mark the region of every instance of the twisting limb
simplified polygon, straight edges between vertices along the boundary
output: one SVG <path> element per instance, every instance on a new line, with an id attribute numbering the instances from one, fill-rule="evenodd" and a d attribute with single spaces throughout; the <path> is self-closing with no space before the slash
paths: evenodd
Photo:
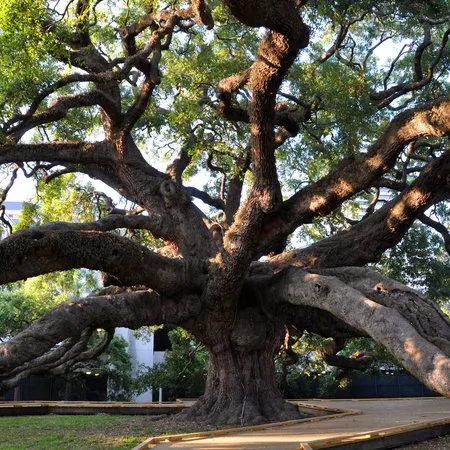
<path id="1" fill-rule="evenodd" d="M 251 148 L 249 144 L 244 149 L 242 157 L 240 157 L 236 163 L 236 173 L 230 178 L 225 208 L 225 222 L 228 226 L 232 224 L 236 213 L 239 208 L 241 200 L 242 191 L 246 174 L 250 167 L 251 161 Z"/>
<path id="2" fill-rule="evenodd" d="M 31 375 L 42 372 L 49 372 L 54 368 L 69 361 L 72 355 L 80 353 L 85 349 L 93 330 L 87 329 L 82 331 L 80 335 L 65 339 L 56 347 L 41 356 L 26 362 L 16 367 L 12 370 L 7 372 L 2 372 L 0 376 L 0 390 L 12 388 Z"/>
<path id="3" fill-rule="evenodd" d="M 18 122 L 23 122 L 31 118 L 35 113 L 41 104 L 43 100 L 61 88 L 73 83 L 85 83 L 89 82 L 102 83 L 106 83 L 115 80 L 119 81 L 125 77 L 126 75 L 120 71 L 118 72 L 107 71 L 99 73 L 92 73 L 86 74 L 78 73 L 72 74 L 62 78 L 40 92 L 31 103 L 26 113 L 24 114 L 19 114 L 15 115 L 5 123 L 4 128 L 5 135 L 11 132 L 11 128 L 10 127 Z"/>
<path id="4" fill-rule="evenodd" d="M 342 44 L 349 30 L 349 24 L 344 25 L 340 25 L 339 30 L 336 37 L 332 45 L 329 49 L 322 53 L 320 55 L 315 62 L 317 67 L 325 62 L 333 56 L 337 51 Z"/>
<path id="5" fill-rule="evenodd" d="M 368 50 L 362 64 L 363 70 L 366 71 L 368 63 L 375 50 L 381 45 L 385 42 L 395 37 L 395 34 L 387 35 L 386 35 L 384 31 L 381 34 L 380 40 L 373 46 Z"/>
<path id="6" fill-rule="evenodd" d="M 381 177 L 373 183 L 373 187 L 382 188 L 384 187 L 390 189 L 394 191 L 400 192 L 404 190 L 407 186 L 405 183 L 390 179 L 385 177 Z"/>
<path id="7" fill-rule="evenodd" d="M 422 57 L 426 48 L 431 44 L 431 40 L 429 23 L 424 22 L 424 39 L 417 49 L 415 55 L 414 69 L 416 78 L 415 81 L 401 83 L 388 88 L 387 87 L 387 79 L 394 68 L 392 64 L 391 69 L 385 79 L 385 89 L 382 91 L 372 92 L 370 96 L 372 100 L 380 100 L 377 108 L 381 109 L 391 104 L 396 99 L 407 93 L 419 90 L 430 83 L 433 79 L 434 73 L 437 66 L 441 60 L 448 42 L 450 35 L 450 28 L 446 30 L 441 40 L 440 46 L 432 63 L 428 66 L 426 76 L 423 75 L 422 62 Z M 397 56 L 400 57 L 401 53 Z"/>
<path id="8" fill-rule="evenodd" d="M 91 348 L 86 349 L 77 354 L 72 355 L 71 358 L 64 362 L 62 361 L 49 371 L 54 374 L 63 374 L 69 372 L 69 370 L 74 368 L 74 366 L 78 365 L 83 362 L 92 360 L 96 358 L 104 352 L 108 347 L 112 340 L 114 336 L 114 328 L 105 330 L 105 334 L 103 338 L 100 343 L 95 346 Z M 96 331 L 96 329 L 90 331 L 93 336 Z"/>
<path id="9" fill-rule="evenodd" d="M 0 376 L 0 389 L 7 389 L 15 386 L 21 381 L 34 374 L 43 373 L 57 375 L 66 373 L 73 368 L 76 364 L 93 359 L 100 355 L 108 346 L 114 336 L 114 329 L 105 330 L 105 335 L 101 342 L 88 350 L 87 346 L 91 338 L 95 333 L 97 329 L 87 328 L 77 337 L 67 338 L 60 344 L 43 355 L 25 363 L 8 372 L 4 373 Z"/>
<path id="10" fill-rule="evenodd" d="M 247 69 L 239 73 L 231 76 L 221 81 L 218 86 L 218 97 L 219 99 L 218 112 L 228 120 L 249 123 L 250 120 L 248 111 L 233 103 L 233 99 L 232 94 L 242 88 L 248 83 L 251 69 Z"/>
<path id="11" fill-rule="evenodd" d="M 9 221 L 5 216 L 6 209 L 3 203 L 4 203 L 10 190 L 11 190 L 17 177 L 17 174 L 19 170 L 19 167 L 15 167 L 12 171 L 8 184 L 6 185 L 4 189 L 0 189 L 0 220 L 8 229 L 11 234 L 12 232 L 12 225 Z"/>
<path id="12" fill-rule="evenodd" d="M 415 53 L 414 62 L 414 69 L 416 81 L 420 81 L 424 78 L 423 74 L 422 59 L 423 54 L 426 49 L 432 44 L 431 35 L 431 27 L 429 22 L 421 22 L 424 30 L 424 35 L 422 43 L 418 46 Z"/>
<path id="13" fill-rule="evenodd" d="M 183 20 L 186 19 L 186 14 L 180 14 L 176 11 L 165 19 L 163 26 L 159 26 L 157 30 L 153 31 L 150 40 L 145 44 L 149 51 L 153 54 L 153 59 L 149 62 L 143 59 L 137 60 L 139 69 L 144 73 L 146 77 L 140 88 L 133 104 L 124 116 L 121 128 L 125 134 L 129 134 L 135 123 L 143 114 L 151 96 L 154 88 L 160 83 L 159 65 L 161 58 L 161 51 L 168 46 L 164 47 L 162 42 L 165 37 L 170 39 L 175 27 Z M 207 9 L 203 1 L 197 1 L 198 6 L 203 12 L 202 16 L 204 19 Z"/>
<path id="14" fill-rule="evenodd" d="M 344 41 L 348 35 L 351 26 L 358 22 L 362 21 L 369 13 L 371 11 L 364 11 L 360 16 L 349 20 L 346 24 L 340 24 L 338 32 L 336 38 L 331 47 L 320 55 L 315 62 L 316 66 L 314 70 L 316 70 L 318 66 L 322 64 L 335 55 L 339 58 L 339 52 L 343 45 Z"/>
<path id="15" fill-rule="evenodd" d="M 200 190 L 194 187 L 187 187 L 183 189 L 187 192 L 187 193 L 193 197 L 197 198 L 202 201 L 206 204 L 216 209 L 223 210 L 225 209 L 225 204 L 223 200 L 219 198 L 215 198 L 211 197 L 208 193 Z"/>
<path id="16" fill-rule="evenodd" d="M 196 125 L 190 132 L 189 136 L 183 144 L 178 155 L 167 168 L 166 172 L 173 181 L 178 184 L 182 184 L 182 176 L 191 161 L 191 157 L 189 153 L 192 148 L 198 143 L 198 139 L 195 133 L 198 127 Z"/>
<path id="17" fill-rule="evenodd" d="M 92 177 L 96 177 L 118 190 L 126 197 L 135 203 L 146 207 L 162 217 L 165 224 L 164 238 L 173 237 L 174 233 L 172 220 L 161 198 L 155 197 L 155 192 L 159 192 L 160 185 L 165 181 L 165 175 L 148 165 L 142 157 L 137 157 L 138 148 L 129 144 L 131 149 L 129 156 L 121 160 L 112 143 L 106 142 L 90 143 L 78 142 L 56 142 L 52 143 L 32 144 L 0 144 L 0 163 L 46 161 L 71 168 L 74 164 L 78 166 L 80 170 Z M 196 211 L 192 211 L 192 220 L 202 221 L 201 216 Z M 136 190 L 136 186 L 141 186 L 143 182 L 144 188 Z M 208 249 L 205 245 L 203 239 L 203 248 Z M 146 196 L 149 191 L 151 195 Z"/>
<path id="18" fill-rule="evenodd" d="M 337 273 L 326 275 L 305 272 L 300 269 L 291 268 L 279 275 L 279 280 L 272 286 L 271 293 L 284 301 L 295 305 L 308 306 L 328 311 L 339 319 L 364 332 L 386 348 L 408 371 L 430 388 L 446 396 L 450 396 L 450 360 L 449 356 L 450 342 L 444 337 L 441 342 L 433 342 L 434 338 L 428 334 L 423 336 L 410 321 L 413 314 L 407 312 L 397 307 L 398 302 L 408 298 L 412 290 L 399 284 L 392 286 L 384 283 L 372 286 L 371 297 L 366 296 L 360 288 L 342 281 Z M 440 318 L 439 336 L 450 335 L 450 327 L 448 321 Z M 381 297 L 392 300 L 390 306 L 384 306 Z M 422 299 L 420 305 L 430 305 L 429 301 Z M 438 308 L 435 308 L 432 317 L 436 317 Z M 417 303 L 422 296 L 415 294 Z"/>
<path id="19" fill-rule="evenodd" d="M 418 217 L 419 220 L 424 224 L 432 228 L 438 232 L 439 233 L 440 233 L 443 239 L 446 251 L 450 256 L 450 233 L 448 229 L 442 224 L 432 219 L 426 215 L 422 213 Z"/>
<path id="20" fill-rule="evenodd" d="M 192 7 L 198 22 L 204 25 L 208 29 L 212 29 L 214 26 L 214 21 L 211 12 L 210 8 L 205 0 L 192 0 Z"/>
<path id="21" fill-rule="evenodd" d="M 109 111 L 114 114 L 117 113 L 117 105 L 107 96 L 100 91 L 89 91 L 89 92 L 58 98 L 46 111 L 30 117 L 17 126 L 11 128 L 8 132 L 8 139 L 16 142 L 28 131 L 38 126 L 48 123 L 54 122 L 65 118 L 70 109 L 100 105 L 105 111 Z"/>
<path id="22" fill-rule="evenodd" d="M 208 155 L 206 162 L 207 168 L 213 172 L 217 172 L 221 174 L 220 200 L 225 201 L 225 186 L 227 175 L 226 171 L 222 168 L 218 166 L 213 163 L 213 154 L 211 151 Z"/>
<path id="23" fill-rule="evenodd" d="M 272 248 L 272 243 L 291 233 L 302 224 L 309 223 L 316 217 L 327 215 L 344 201 L 360 191 L 373 185 L 381 176 L 393 167 L 399 154 L 408 143 L 425 136 L 441 137 L 450 133 L 450 100 L 446 98 L 401 113 L 393 120 L 380 138 L 370 147 L 366 153 L 354 158 L 345 159 L 332 171 L 326 176 L 317 182 L 299 191 L 286 201 L 272 214 L 267 215 L 259 239 L 262 251 Z M 434 164 L 434 170 L 438 170 Z"/>
<path id="24" fill-rule="evenodd" d="M 36 358 L 40 358 L 61 342 L 68 338 L 75 337 L 75 341 L 66 341 L 67 348 L 72 348 L 79 340 L 80 330 L 102 328 L 107 330 L 120 326 L 136 329 L 144 325 L 155 325 L 163 323 L 178 323 L 189 318 L 193 314 L 198 313 L 198 298 L 183 296 L 175 300 L 161 297 L 154 291 L 141 290 L 140 291 L 88 297 L 77 301 L 66 302 L 59 305 L 29 327 L 5 343 L 0 345 L 0 373 L 6 376 L 16 368 Z M 44 356 L 43 362 L 50 360 L 57 361 L 53 356 Z M 59 354 L 58 347 L 54 349 Z"/>
<path id="25" fill-rule="evenodd" d="M 153 11 L 153 7 L 151 7 L 148 13 L 142 16 L 135 22 L 122 28 L 120 32 L 123 42 L 125 52 L 127 56 L 132 56 L 141 51 L 137 47 L 135 38 L 145 30 L 153 26 L 158 27 L 160 22 L 166 22 L 169 18 L 175 14 L 182 20 L 193 18 L 193 13 L 190 8 L 177 10 L 178 11 L 169 10 Z"/>

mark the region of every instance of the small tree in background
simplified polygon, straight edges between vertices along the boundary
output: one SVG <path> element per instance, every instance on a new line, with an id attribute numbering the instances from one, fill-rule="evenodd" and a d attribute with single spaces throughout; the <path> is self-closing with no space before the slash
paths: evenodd
<path id="1" fill-rule="evenodd" d="M 204 392 L 207 373 L 208 353 L 205 347 L 195 340 L 195 338 L 183 329 L 178 328 L 168 332 L 171 345 L 170 350 L 166 350 L 163 362 L 152 367 L 147 367 L 143 366 L 137 378 L 137 383 L 141 391 L 151 388 L 156 390 L 160 387 L 164 389 L 168 394 L 170 399 L 183 398 L 199 398 Z"/>

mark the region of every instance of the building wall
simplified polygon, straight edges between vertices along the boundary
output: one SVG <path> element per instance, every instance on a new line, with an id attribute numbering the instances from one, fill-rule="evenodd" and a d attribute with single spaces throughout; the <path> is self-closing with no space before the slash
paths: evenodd
<path id="1" fill-rule="evenodd" d="M 128 351 L 131 357 L 133 366 L 133 375 L 136 376 L 139 371 L 140 366 L 143 365 L 151 367 L 155 364 L 163 363 L 165 351 L 154 351 L 154 335 L 152 334 L 147 338 L 143 339 L 139 339 L 135 337 L 132 330 L 125 328 L 116 328 L 116 335 L 119 335 L 128 341 Z M 148 389 L 148 390 L 132 399 L 137 402 L 151 402 L 153 397 L 152 389 Z"/>
<path id="2" fill-rule="evenodd" d="M 1 205 L 5 207 L 5 217 L 12 225 L 16 224 L 19 220 L 22 209 L 23 202 L 6 201 Z M 0 228 L 0 238 L 6 237 L 8 229 L 2 224 Z"/>

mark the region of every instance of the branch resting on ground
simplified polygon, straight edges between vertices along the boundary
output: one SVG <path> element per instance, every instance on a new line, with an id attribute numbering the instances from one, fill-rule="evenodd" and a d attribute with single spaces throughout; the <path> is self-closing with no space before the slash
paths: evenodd
<path id="1" fill-rule="evenodd" d="M 114 288 L 109 295 L 92 296 L 79 300 L 62 303 L 26 329 L 7 342 L 0 345 L 0 370 L 3 380 L 7 380 L 9 375 L 17 376 L 17 372 L 25 370 L 31 366 L 38 367 L 41 361 L 43 366 L 51 360 L 55 359 L 52 352 L 63 355 L 57 344 L 63 341 L 63 346 L 67 352 L 80 340 L 80 330 L 103 328 L 107 330 L 117 327 L 126 327 L 135 329 L 145 325 L 156 325 L 166 323 L 178 323 L 187 319 L 191 316 L 199 313 L 200 304 L 197 297 L 181 296 L 174 299 L 160 296 L 156 292 L 148 290 L 143 291 L 114 293 Z"/>
<path id="2" fill-rule="evenodd" d="M 278 275 L 278 279 L 271 288 L 271 294 L 290 304 L 313 307 L 330 312 L 334 316 L 371 337 L 386 348 L 408 371 L 431 389 L 444 395 L 450 396 L 450 323 L 432 302 L 411 289 L 398 283 L 375 274 L 368 269 L 354 268 L 337 269 L 318 273 L 307 273 L 301 269 L 289 268 Z M 432 320 L 434 327 L 421 328 L 420 321 Z M 416 307 L 424 316 L 418 319 Z M 414 308 L 409 307 L 410 302 L 414 302 Z"/>

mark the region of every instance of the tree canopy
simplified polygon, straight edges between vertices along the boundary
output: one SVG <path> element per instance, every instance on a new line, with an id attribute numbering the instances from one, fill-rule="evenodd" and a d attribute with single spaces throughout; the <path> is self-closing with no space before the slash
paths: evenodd
<path id="1" fill-rule="evenodd" d="M 369 337 L 386 348 L 402 366 L 436 392 L 450 395 L 450 328 L 448 318 L 426 294 L 444 303 L 448 295 L 450 160 L 449 40 L 449 1 L 253 0 L 204 1 L 12 0 L 0 6 L 0 172 L 10 177 L 0 197 L 3 203 L 19 172 L 37 179 L 48 200 L 25 226 L 0 242 L 0 284 L 6 284 L 49 273 L 83 268 L 102 272 L 103 290 L 60 304 L 0 347 L 0 385 L 6 389 L 33 373 L 66 369 L 104 348 L 104 343 L 88 348 L 89 338 L 101 327 L 108 341 L 116 328 L 168 324 L 184 327 L 209 350 L 209 366 L 205 395 L 182 415 L 189 419 L 227 423 L 252 423 L 294 417 L 299 413 L 282 399 L 276 384 L 273 357 L 290 338 L 307 330 L 329 339 L 328 358 L 340 366 L 357 367 L 358 361 L 337 354 L 351 337 Z M 71 195 L 73 209 L 60 209 L 49 200 L 59 188 L 60 196 Z M 430 249 L 427 264 L 414 264 L 415 245 Z M 99 180 L 116 192 L 113 196 L 87 185 L 86 178 Z M 367 266 L 385 258 L 384 275 Z M 444 287 L 437 288 L 426 280 L 438 273 Z M 397 261 L 408 246 L 414 250 L 401 266 Z M 0 221 L 12 230 L 0 204 Z M 81 180 L 66 174 L 83 174 Z"/>

